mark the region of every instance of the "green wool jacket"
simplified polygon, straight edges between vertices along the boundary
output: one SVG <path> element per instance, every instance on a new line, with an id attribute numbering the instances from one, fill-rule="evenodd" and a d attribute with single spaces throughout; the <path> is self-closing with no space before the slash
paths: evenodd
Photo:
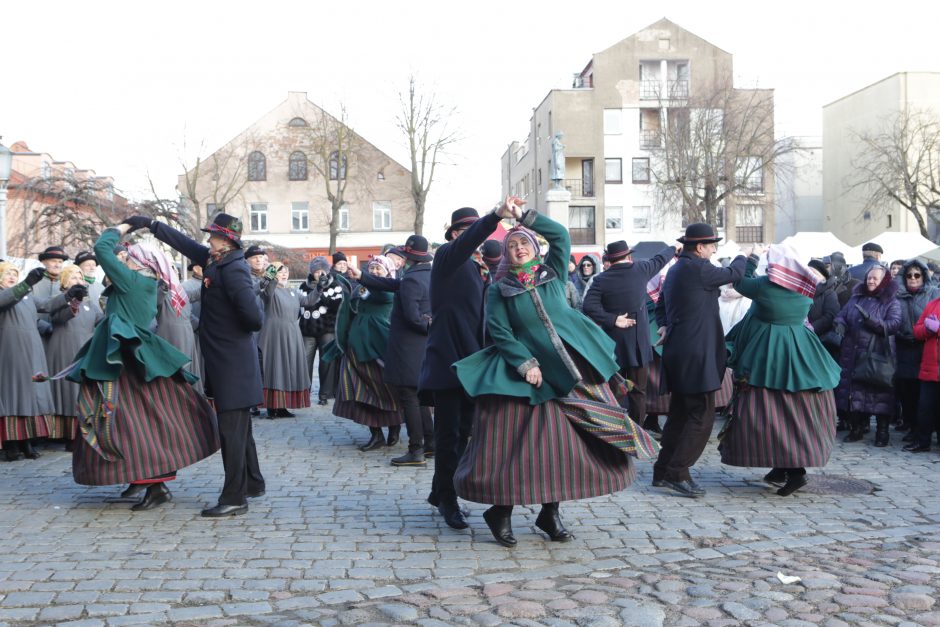
<path id="1" fill-rule="evenodd" d="M 382 359 L 386 351 L 390 334 L 390 318 L 395 294 L 376 290 L 369 292 L 368 299 L 362 300 L 357 293 L 351 298 L 344 299 L 337 316 L 335 346 L 341 351 L 352 350 L 359 362 L 365 362 Z"/>
<path id="2" fill-rule="evenodd" d="M 813 331 L 804 324 L 813 299 L 774 284 L 765 276 L 753 277 L 758 258 L 750 256 L 745 277 L 734 284 L 736 290 L 753 302 L 744 318 L 730 330 L 726 338 L 731 348 L 731 356 L 727 365 L 734 370 L 735 379 L 745 379 L 750 386 L 790 392 L 809 390 L 828 390 L 837 387 L 841 370 Z"/>
<path id="3" fill-rule="evenodd" d="M 102 233 L 94 247 L 97 261 L 113 284 L 104 292 L 107 297 L 105 317 L 98 325 L 92 337 L 80 350 L 76 357 L 77 364 L 68 376 L 71 381 L 80 382 L 83 378 L 99 381 L 116 381 L 125 367 L 124 358 L 129 355 L 140 365 L 144 379 L 148 382 L 159 377 L 170 377 L 181 370 L 190 383 L 198 379 L 182 369 L 191 359 L 148 329 L 157 312 L 157 281 L 131 270 L 116 257 L 113 250 L 120 240 L 120 231 L 109 228 Z"/>
<path id="4" fill-rule="evenodd" d="M 527 289 L 513 276 L 505 276 L 487 289 L 487 329 L 492 345 L 452 365 L 468 395 L 474 397 L 486 394 L 526 398 L 532 405 L 567 396 L 583 377 L 564 345 L 574 350 L 607 381 L 619 370 L 614 355 L 615 344 L 605 332 L 581 312 L 570 307 L 566 298 L 565 287 L 570 249 L 570 237 L 565 227 L 545 216 L 529 211 L 523 218 L 523 224 L 543 236 L 551 247 L 536 273 L 534 289 Z M 538 389 L 525 381 L 524 374 L 535 365 L 541 369 L 544 381 Z"/>

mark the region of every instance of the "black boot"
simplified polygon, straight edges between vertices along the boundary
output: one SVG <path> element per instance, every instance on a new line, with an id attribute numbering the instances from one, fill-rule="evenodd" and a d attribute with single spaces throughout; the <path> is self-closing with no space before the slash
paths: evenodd
<path id="1" fill-rule="evenodd" d="M 784 486 L 777 490 L 777 494 L 781 496 L 788 496 L 808 484 L 805 469 L 792 469 L 787 471 L 787 479 Z"/>
<path id="2" fill-rule="evenodd" d="M 400 440 L 401 425 L 397 425 L 388 427 L 387 446 L 391 447 L 398 443 Z"/>
<path id="3" fill-rule="evenodd" d="M 649 433 L 653 433 L 661 435 L 662 431 L 661 427 L 659 423 L 659 416 L 655 414 L 647 414 L 643 423 L 642 428 Z"/>
<path id="4" fill-rule="evenodd" d="M 276 410 L 278 418 L 293 418 L 297 415 L 285 408 L 279 408 Z"/>
<path id="5" fill-rule="evenodd" d="M 400 467 L 405 466 L 416 466 L 425 467 L 427 464 L 425 457 L 424 448 L 421 446 L 414 447 L 410 446 L 408 452 L 402 456 L 394 458 L 390 462 L 392 466 Z"/>
<path id="6" fill-rule="evenodd" d="M 765 482 L 773 484 L 781 484 L 787 481 L 787 475 L 785 469 L 781 468 L 772 468 L 772 470 L 765 475 L 763 479 Z"/>
<path id="7" fill-rule="evenodd" d="M 836 429 L 837 432 L 842 431 L 847 431 L 850 429 L 849 422 L 845 419 L 839 415 L 837 422 Z"/>
<path id="8" fill-rule="evenodd" d="M 363 452 L 371 451 L 385 446 L 386 442 L 383 434 L 381 428 L 370 427 L 371 438 L 366 444 L 359 447 L 359 450 Z"/>
<path id="9" fill-rule="evenodd" d="M 3 446 L 5 461 L 12 462 L 21 459 L 22 455 L 16 442 L 14 441 L 6 441 Z"/>
<path id="10" fill-rule="evenodd" d="M 876 416 L 876 432 L 874 446 L 877 447 L 886 447 L 889 443 L 889 425 L 887 416 Z"/>
<path id="11" fill-rule="evenodd" d="M 849 433 L 843 438 L 843 442 L 850 443 L 859 441 L 863 439 L 863 435 L 861 421 L 857 418 L 853 416 L 846 419 L 849 425 Z"/>
<path id="12" fill-rule="evenodd" d="M 42 456 L 32 445 L 31 439 L 21 440 L 19 445 L 22 452 L 25 458 L 35 460 Z"/>
<path id="13" fill-rule="evenodd" d="M 555 502 L 543 504 L 541 511 L 536 520 L 536 526 L 547 534 L 552 541 L 559 542 L 566 542 L 571 541 L 574 537 L 571 533 L 566 530 L 561 521 L 559 513 L 559 504 Z"/>
<path id="14" fill-rule="evenodd" d="M 172 500 L 172 495 L 164 482 L 150 484 L 147 488 L 146 494 L 142 500 L 131 508 L 132 511 L 144 511 L 152 509 Z"/>
<path id="15" fill-rule="evenodd" d="M 512 532 L 511 521 L 512 506 L 504 506 L 494 505 L 483 513 L 483 517 L 497 542 L 503 546 L 511 548 L 515 546 L 517 542 Z"/>
<path id="16" fill-rule="evenodd" d="M 134 499 L 140 496 L 147 489 L 147 485 L 143 484 L 130 484 L 120 495 L 120 499 Z"/>

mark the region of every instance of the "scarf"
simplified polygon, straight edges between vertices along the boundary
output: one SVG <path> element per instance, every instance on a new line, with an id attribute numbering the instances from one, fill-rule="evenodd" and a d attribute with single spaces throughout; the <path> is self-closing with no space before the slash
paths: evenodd
<path id="1" fill-rule="evenodd" d="M 386 255 L 375 255 L 370 261 L 368 265 L 369 268 L 374 265 L 381 266 L 386 270 L 388 278 L 396 278 L 396 268 L 393 262 Z"/>
<path id="2" fill-rule="evenodd" d="M 535 278 L 542 262 L 538 256 L 525 263 L 518 265 L 513 264 L 509 266 L 508 273 L 513 276 L 528 290 L 535 288 Z"/>
<path id="3" fill-rule="evenodd" d="M 472 261 L 478 266 L 481 278 L 485 284 L 488 282 L 490 277 L 490 271 L 489 267 L 484 260 L 481 251 L 475 251 L 471 257 Z"/>
<path id="4" fill-rule="evenodd" d="M 237 248 L 232 244 L 227 243 L 218 250 L 210 249 L 209 253 L 210 259 L 210 263 L 218 263 L 229 253 Z"/>
<path id="5" fill-rule="evenodd" d="M 163 252 L 145 243 L 137 243 L 127 247 L 128 255 L 137 263 L 153 273 L 168 285 L 171 296 L 171 305 L 178 317 L 182 316 L 182 311 L 188 301 L 176 274 Z"/>
<path id="6" fill-rule="evenodd" d="M 517 274 L 512 269 L 512 265 L 509 260 L 508 244 L 511 237 L 522 235 L 526 237 L 531 245 L 535 255 L 534 259 L 526 265 L 541 264 L 540 247 L 535 232 L 521 225 L 519 225 L 509 230 L 503 240 L 503 254 L 498 267 L 495 279 L 498 280 L 509 274 Z M 534 280 L 534 273 L 532 277 Z"/>
<path id="7" fill-rule="evenodd" d="M 813 298 L 816 292 L 817 280 L 811 269 L 799 261 L 798 253 L 789 245 L 781 244 L 770 245 L 767 254 L 767 278 L 773 283 L 786 289 L 808 297 Z"/>

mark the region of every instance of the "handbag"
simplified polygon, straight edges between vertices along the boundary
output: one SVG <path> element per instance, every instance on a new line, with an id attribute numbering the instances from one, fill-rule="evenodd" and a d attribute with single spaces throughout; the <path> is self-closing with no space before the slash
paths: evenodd
<path id="1" fill-rule="evenodd" d="M 893 387 L 893 381 L 896 369 L 896 365 L 889 351 L 879 352 L 875 349 L 876 336 L 872 336 L 867 348 L 856 362 L 851 378 L 852 382 L 858 383 L 882 389 L 889 389 Z M 884 341 L 887 345 L 887 336 Z"/>

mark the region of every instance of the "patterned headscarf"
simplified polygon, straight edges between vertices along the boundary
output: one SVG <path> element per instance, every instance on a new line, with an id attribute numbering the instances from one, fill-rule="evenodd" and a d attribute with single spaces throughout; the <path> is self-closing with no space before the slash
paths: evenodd
<path id="1" fill-rule="evenodd" d="M 140 242 L 127 247 L 128 255 L 137 263 L 152 272 L 169 286 L 169 290 L 171 294 L 171 304 L 178 317 L 182 315 L 182 311 L 187 302 L 186 294 L 182 288 L 176 273 L 170 264 L 163 252 L 144 242 Z"/>
<path id="2" fill-rule="evenodd" d="M 396 268 L 394 263 L 386 255 L 376 255 L 370 259 L 368 266 L 370 267 L 376 265 L 383 267 L 387 272 L 389 278 L 395 278 L 396 274 Z"/>
<path id="3" fill-rule="evenodd" d="M 503 240 L 503 255 L 497 270 L 497 281 L 509 274 L 514 274 L 525 287 L 532 287 L 535 274 L 535 267 L 542 263 L 539 244 L 535 232 L 521 225 L 519 225 L 509 230 Z M 509 250 L 508 243 L 511 238 L 522 236 L 528 240 L 532 248 L 534 255 L 533 259 L 520 267 L 509 262 Z"/>
<path id="4" fill-rule="evenodd" d="M 800 261 L 798 254 L 792 247 L 786 244 L 775 244 L 770 246 L 767 252 L 767 277 L 773 283 L 779 286 L 810 298 L 814 297 L 818 281 L 811 269 Z"/>

